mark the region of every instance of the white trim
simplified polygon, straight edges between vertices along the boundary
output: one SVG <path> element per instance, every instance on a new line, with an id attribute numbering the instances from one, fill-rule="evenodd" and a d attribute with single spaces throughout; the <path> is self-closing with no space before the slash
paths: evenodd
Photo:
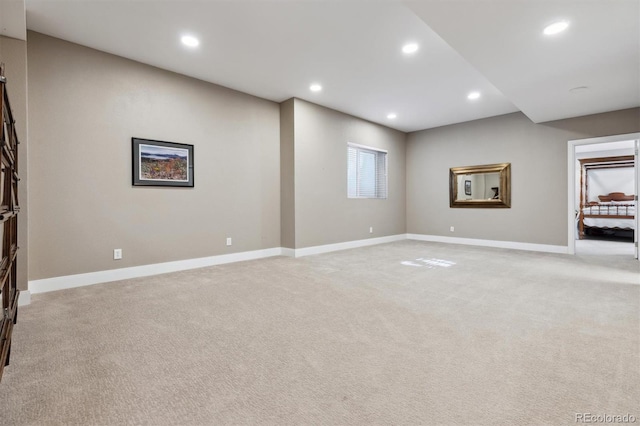
<path id="1" fill-rule="evenodd" d="M 325 245 L 308 247 L 294 250 L 294 257 L 299 257 L 324 253 L 373 245 L 398 241 L 406 240 L 406 234 L 399 234 L 396 235 L 358 240 L 338 243 Z"/>
<path id="2" fill-rule="evenodd" d="M 575 145 L 588 145 L 601 143 L 616 142 L 629 141 L 634 140 L 640 138 L 640 132 L 623 134 L 607 136 L 582 139 L 569 140 L 568 143 L 575 143 Z"/>
<path id="3" fill-rule="evenodd" d="M 58 277 L 29 281 L 29 292 L 33 294 L 115 281 L 127 279 L 161 274 L 198 268 L 242 261 L 259 259 L 281 255 L 283 250 L 281 247 L 222 255 L 162 263 L 95 272 Z"/>
<path id="4" fill-rule="evenodd" d="M 281 248 L 282 252 L 281 254 L 284 256 L 291 257 L 295 257 L 296 250 L 291 248 L 283 248 L 285 247 Z"/>
<path id="5" fill-rule="evenodd" d="M 566 254 L 568 252 L 566 246 L 540 244 L 505 241 L 475 239 L 441 236 L 417 234 L 407 234 L 408 239 L 413 240 L 459 244 L 500 248 L 531 251 Z"/>
<path id="6" fill-rule="evenodd" d="M 568 241 L 567 254 L 575 254 L 575 240 L 576 236 L 575 215 L 575 175 L 576 171 L 575 166 L 576 159 L 575 152 L 575 147 L 581 145 L 588 145 L 602 143 L 615 142 L 640 139 L 640 133 L 624 134 L 573 140 L 569 140 L 567 147 L 567 186 L 568 192 L 567 207 L 567 235 Z"/>
<path id="7" fill-rule="evenodd" d="M 123 280 L 205 267 L 241 261 L 252 260 L 282 255 L 292 257 L 298 257 L 390 242 L 407 239 L 405 234 L 374 238 L 299 249 L 284 248 L 280 247 L 246 252 L 177 261 L 95 272 L 65 276 L 29 281 L 29 291 L 21 291 L 21 301 L 23 293 L 27 305 L 30 301 L 30 294 L 34 294 L 65 289 Z"/>
<path id="8" fill-rule="evenodd" d="M 18 302 L 18 306 L 22 306 L 29 305 L 31 302 L 31 294 L 29 290 L 20 290 Z"/>
<path id="9" fill-rule="evenodd" d="M 640 203 L 638 202 L 640 190 L 640 163 L 639 165 L 640 157 L 640 137 L 635 140 L 634 155 L 634 162 L 635 184 L 634 182 L 635 202 L 636 207 L 635 210 L 635 216 L 636 224 L 635 222 L 634 243 L 635 247 L 634 250 L 635 258 L 640 261 L 640 251 L 639 247 L 640 237 L 640 213 L 639 211 L 640 207 Z"/>
<path id="10" fill-rule="evenodd" d="M 354 143 L 348 142 L 348 146 L 372 151 L 381 152 L 387 154 L 388 154 L 388 151 L 380 148 L 369 146 Z"/>
<path id="11" fill-rule="evenodd" d="M 30 303 L 31 295 L 46 292 L 142 277 L 212 266 L 229 263 L 266 258 L 281 255 L 295 258 L 398 241 L 409 239 L 414 240 L 493 247 L 512 249 L 556 253 L 567 253 L 567 247 L 561 246 L 526 243 L 461 238 L 416 234 L 399 234 L 395 235 L 296 249 L 278 247 L 273 248 L 207 257 L 102 271 L 36 280 L 29 281 L 29 290 L 20 291 L 19 305 L 26 305 Z"/>

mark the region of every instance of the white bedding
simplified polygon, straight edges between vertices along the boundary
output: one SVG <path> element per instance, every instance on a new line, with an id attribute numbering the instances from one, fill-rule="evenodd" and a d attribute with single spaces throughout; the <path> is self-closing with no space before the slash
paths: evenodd
<path id="1" fill-rule="evenodd" d="M 631 229 L 635 229 L 635 219 L 624 219 L 610 218 L 604 219 L 584 218 L 584 225 L 589 227 L 606 228 Z"/>

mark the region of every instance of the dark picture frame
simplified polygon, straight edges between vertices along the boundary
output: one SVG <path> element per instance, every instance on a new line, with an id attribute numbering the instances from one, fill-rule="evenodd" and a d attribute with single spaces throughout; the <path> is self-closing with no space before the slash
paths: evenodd
<path id="1" fill-rule="evenodd" d="M 132 137 L 132 186 L 139 186 L 191 187 L 194 187 L 194 145 L 146 139 Z"/>
<path id="2" fill-rule="evenodd" d="M 466 180 L 465 179 L 464 184 L 465 195 L 472 195 L 471 186 L 471 180 Z"/>

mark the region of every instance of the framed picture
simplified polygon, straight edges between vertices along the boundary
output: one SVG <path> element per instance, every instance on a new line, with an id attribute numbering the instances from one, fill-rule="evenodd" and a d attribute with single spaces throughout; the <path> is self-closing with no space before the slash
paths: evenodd
<path id="1" fill-rule="evenodd" d="M 471 188 L 471 180 L 466 180 L 464 181 L 465 189 L 465 195 L 472 195 Z"/>
<path id="2" fill-rule="evenodd" d="M 132 138 L 132 185 L 137 186 L 160 186 L 183 187 L 194 187 L 194 149 L 193 145 L 136 138 Z"/>

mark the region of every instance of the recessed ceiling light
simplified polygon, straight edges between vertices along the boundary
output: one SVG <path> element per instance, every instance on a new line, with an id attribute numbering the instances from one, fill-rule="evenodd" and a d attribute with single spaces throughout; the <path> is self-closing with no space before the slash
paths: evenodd
<path id="1" fill-rule="evenodd" d="M 581 93 L 586 91 L 589 89 L 588 86 L 578 86 L 580 87 L 575 87 L 570 89 L 569 92 L 572 93 Z"/>
<path id="2" fill-rule="evenodd" d="M 546 35 L 552 35 L 557 34 L 565 30 L 566 30 L 569 25 L 570 24 L 566 21 L 558 21 L 545 27 L 544 31 L 542 32 Z"/>
<path id="3" fill-rule="evenodd" d="M 197 47 L 199 44 L 199 40 L 195 37 L 189 35 L 181 36 L 181 40 L 183 44 L 189 47 Z"/>
<path id="4" fill-rule="evenodd" d="M 397 114 L 393 113 L 389 113 L 387 116 L 388 119 L 393 119 L 397 118 Z"/>
<path id="5" fill-rule="evenodd" d="M 406 54 L 412 54 L 416 52 L 419 48 L 418 44 L 416 43 L 411 43 L 407 44 L 402 47 L 402 51 Z"/>
<path id="6" fill-rule="evenodd" d="M 322 86 L 320 84 L 314 83 L 308 88 L 313 92 L 318 92 L 322 90 Z"/>
<path id="7" fill-rule="evenodd" d="M 470 93 L 469 93 L 467 97 L 470 100 L 474 100 L 480 98 L 481 95 L 480 92 L 475 91 Z"/>

